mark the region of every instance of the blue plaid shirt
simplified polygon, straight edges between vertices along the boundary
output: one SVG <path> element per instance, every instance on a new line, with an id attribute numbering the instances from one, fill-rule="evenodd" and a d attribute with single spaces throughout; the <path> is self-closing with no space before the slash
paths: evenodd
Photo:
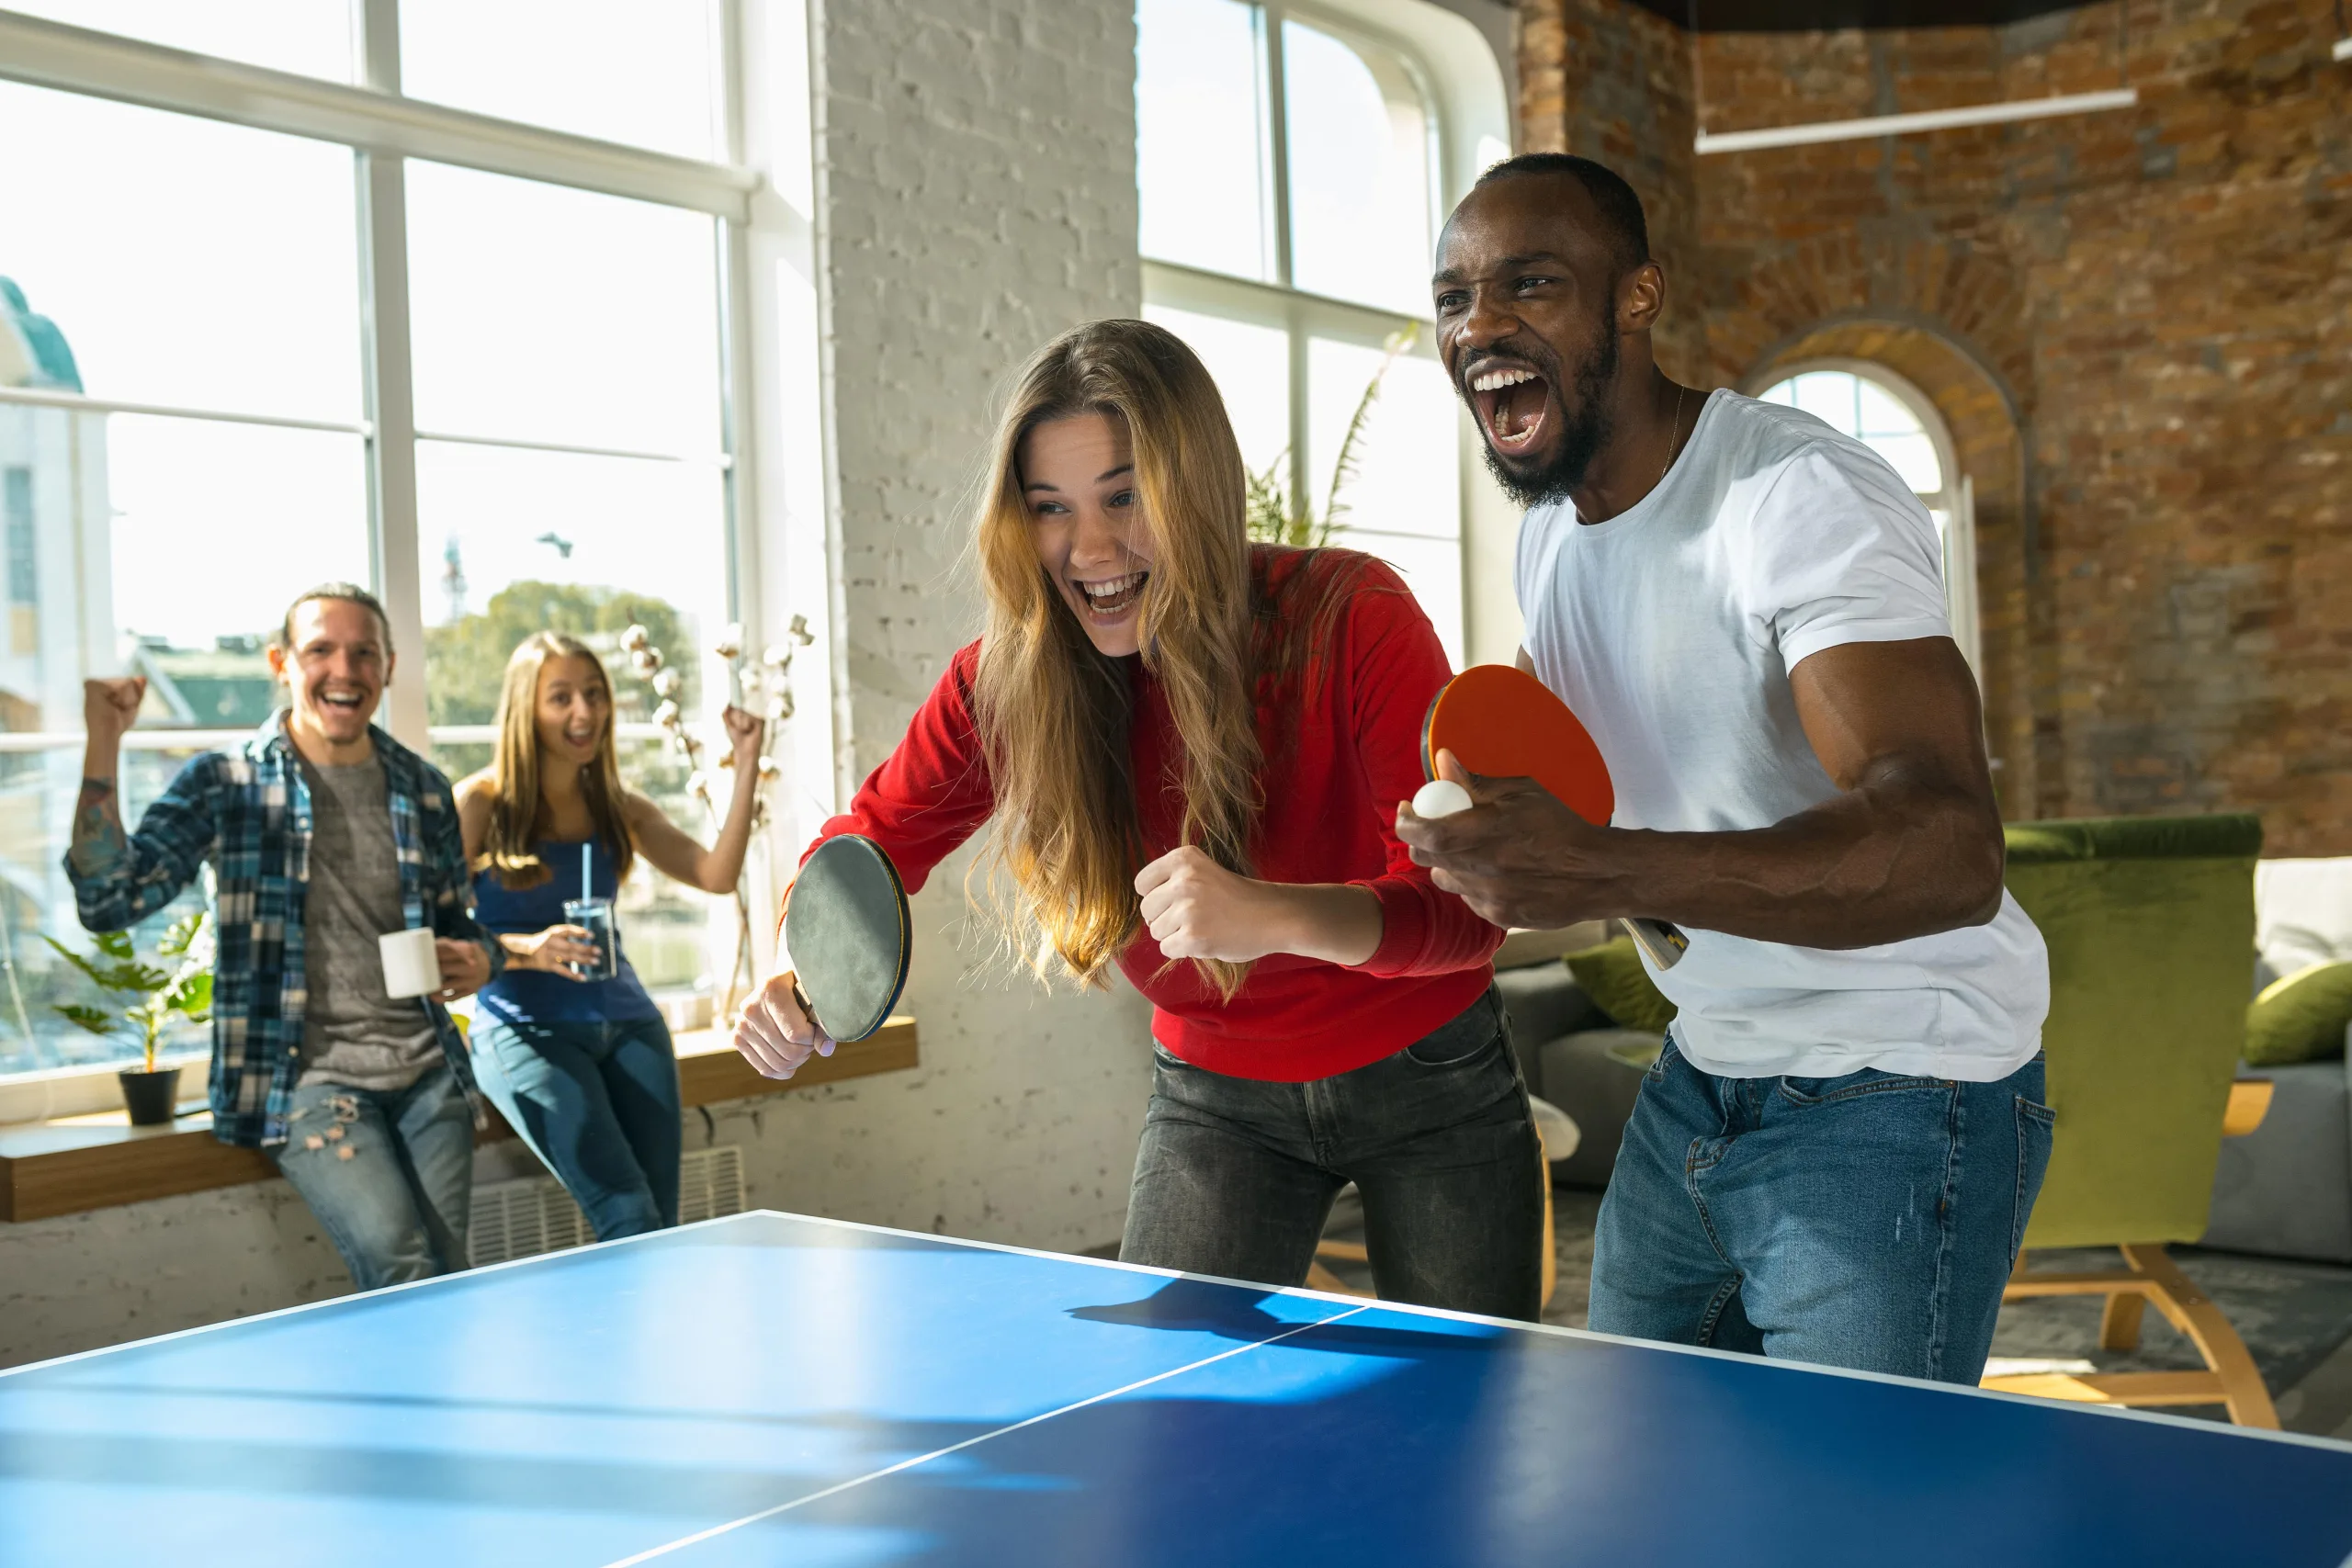
<path id="1" fill-rule="evenodd" d="M 224 1143 L 254 1148 L 286 1142 L 291 1100 L 300 1075 L 305 1004 L 304 917 L 313 820 L 311 799 L 280 711 L 236 750 L 206 752 L 190 761 L 143 814 L 124 863 L 106 874 L 85 875 L 66 861 L 81 921 L 91 932 L 123 930 L 165 908 L 209 861 L 216 873 L 214 1043 L 209 1086 L 215 1135 Z M 377 728 L 369 731 L 386 776 L 406 927 L 484 945 L 496 974 L 505 955 L 471 918 L 462 837 L 451 787 L 445 775 Z M 428 997 L 418 1000 L 434 1023 L 448 1063 L 471 1098 L 475 1085 L 465 1044 L 444 1008 Z"/>

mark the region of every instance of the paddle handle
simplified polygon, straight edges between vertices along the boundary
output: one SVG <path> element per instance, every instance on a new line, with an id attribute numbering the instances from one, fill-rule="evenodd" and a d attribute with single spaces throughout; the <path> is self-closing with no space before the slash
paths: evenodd
<path id="1" fill-rule="evenodd" d="M 1628 918 L 1623 922 L 1631 937 L 1659 970 L 1672 968 L 1689 948 L 1689 939 L 1676 927 L 1668 923 Z"/>

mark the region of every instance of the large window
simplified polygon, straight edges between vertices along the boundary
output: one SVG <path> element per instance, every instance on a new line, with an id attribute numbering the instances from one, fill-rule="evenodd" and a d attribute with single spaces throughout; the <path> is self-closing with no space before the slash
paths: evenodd
<path id="1" fill-rule="evenodd" d="M 1436 359 L 1428 285 L 1433 238 L 1448 193 L 1449 157 L 1430 77 L 1404 43 L 1352 25 L 1343 13 L 1232 0 L 1139 0 L 1138 170 L 1148 316 L 1186 338 L 1219 382 L 1250 468 L 1269 479 L 1293 516 L 1337 523 L 1331 540 L 1386 558 L 1403 570 L 1457 665 L 1464 650 L 1463 436 L 1451 389 Z"/>
<path id="2" fill-rule="evenodd" d="M 1973 670 L 1981 660 L 1974 549 L 1973 485 L 1958 471 L 1951 439 L 1939 415 L 1923 391 L 1879 367 L 1835 362 L 1808 367 L 1777 380 L 1758 394 L 1761 400 L 1804 411 L 1874 449 L 1908 483 L 1930 513 L 1941 542 L 1947 599 L 1954 637 Z"/>
<path id="3" fill-rule="evenodd" d="M 40 937 L 84 942 L 62 866 L 79 772 L 81 682 L 114 672 L 146 674 L 150 695 L 124 757 L 125 808 L 134 818 L 189 755 L 243 739 L 276 705 L 263 646 L 293 593 L 329 578 L 369 583 L 387 599 L 401 663 L 379 720 L 455 775 L 486 763 L 501 672 L 515 641 L 543 626 L 574 632 L 608 650 L 630 623 L 648 625 L 684 678 L 683 706 L 707 724 L 727 685 L 708 649 L 735 603 L 730 251 L 752 179 L 731 164 L 718 6 L 695 0 L 259 0 L 225 7 L 162 0 L 13 0 L 0 34 L 16 82 L 1 83 L 0 543 L 7 603 L 0 632 L 0 1075 L 119 1058 L 124 1050 L 68 1025 L 53 1005 L 89 999 Z M 725 969 L 733 915 L 646 872 L 623 895 L 631 955 L 656 990 L 692 995 Z M 626 773 L 694 831 L 708 828 L 625 659 L 612 660 Z"/>

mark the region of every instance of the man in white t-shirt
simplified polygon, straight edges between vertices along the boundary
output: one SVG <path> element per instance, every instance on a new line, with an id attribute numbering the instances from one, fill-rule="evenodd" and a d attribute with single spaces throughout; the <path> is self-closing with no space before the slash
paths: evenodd
<path id="1" fill-rule="evenodd" d="M 1496 924 L 1551 928 L 1608 916 L 1670 922 L 1688 948 L 1652 977 L 1679 1010 L 1667 1048 L 1645 1079 L 1599 1219 L 1589 1324 L 1597 1330 L 1973 1383 L 2051 1146 L 2039 1043 L 2049 986 L 2041 935 L 2003 887 L 2004 846 L 1973 676 L 1949 633 L 1934 524 L 1896 472 L 1868 448 L 1795 410 L 1678 386 L 1654 366 L 1650 335 L 1667 300 L 1637 197 L 1601 164 L 1540 153 L 1498 164 L 1455 210 L 1442 239 L 1433 289 L 1442 356 L 1480 425 L 1495 476 L 1525 506 L 1515 579 L 1527 629 L 1521 660 L 1579 716 L 1602 750 L 1617 789 L 1613 823 L 1589 826 L 1530 781 L 1470 779 L 1475 808 L 1437 821 L 1402 815 L 1398 830 L 1439 880 Z"/>

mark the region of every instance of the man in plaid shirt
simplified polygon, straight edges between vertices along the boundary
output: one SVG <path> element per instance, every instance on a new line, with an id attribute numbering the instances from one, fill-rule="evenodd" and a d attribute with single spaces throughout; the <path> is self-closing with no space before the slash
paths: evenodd
<path id="1" fill-rule="evenodd" d="M 85 683 L 86 765 L 67 864 L 83 925 L 93 931 L 121 931 L 165 908 L 209 861 L 218 883 L 210 1099 L 218 1138 L 266 1152 L 312 1208 L 363 1291 L 464 1267 L 475 1119 L 471 1065 L 444 1004 L 488 981 L 503 954 L 471 919 L 458 819 L 447 777 L 370 723 L 394 664 L 383 608 L 363 589 L 334 582 L 307 592 L 289 610 L 269 658 L 289 702 L 243 747 L 194 758 L 126 835 L 115 784 L 119 747 L 145 694 L 140 677 Z M 390 997 L 376 939 L 416 927 L 433 930 L 442 984 L 429 998 Z"/>

